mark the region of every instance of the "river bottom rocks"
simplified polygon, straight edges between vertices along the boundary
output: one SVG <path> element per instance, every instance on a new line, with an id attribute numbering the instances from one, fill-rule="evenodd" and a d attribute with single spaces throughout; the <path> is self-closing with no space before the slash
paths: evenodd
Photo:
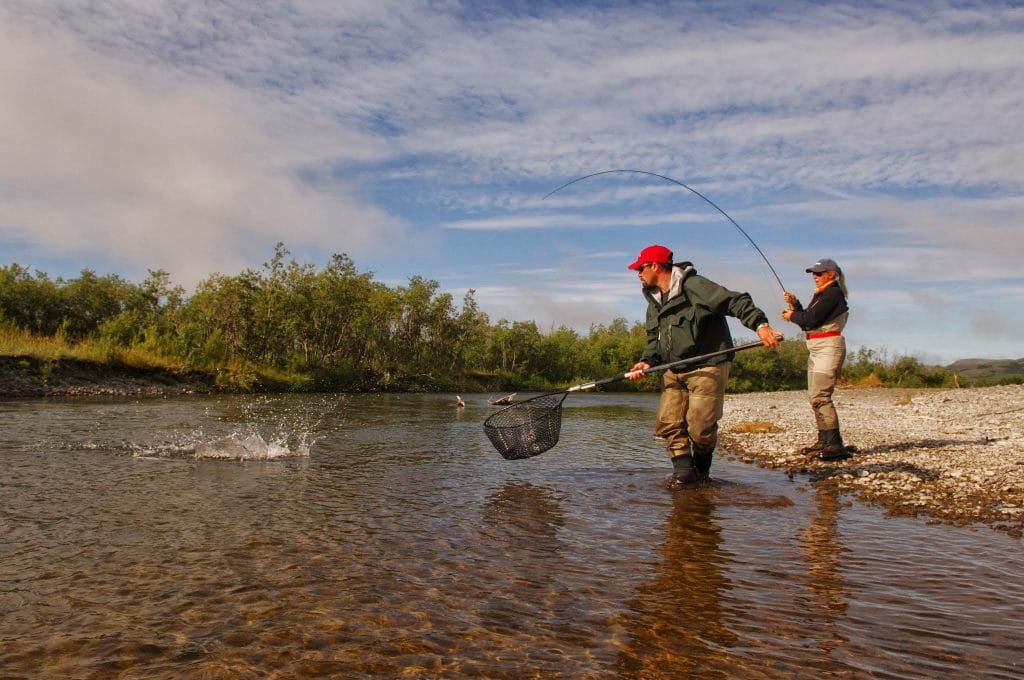
<path id="1" fill-rule="evenodd" d="M 1020 538 L 1024 529 L 1024 385 L 1013 385 L 982 388 L 910 390 L 894 388 L 854 388 L 837 390 L 834 396 L 845 444 L 857 448 L 849 460 L 826 462 L 799 451 L 816 439 L 817 434 L 805 391 L 728 395 L 720 428 L 720 443 L 730 456 L 760 465 L 808 475 L 814 483 L 833 485 L 839 492 L 853 494 L 862 500 L 885 507 L 894 514 L 919 516 L 963 526 L 985 524 Z"/>

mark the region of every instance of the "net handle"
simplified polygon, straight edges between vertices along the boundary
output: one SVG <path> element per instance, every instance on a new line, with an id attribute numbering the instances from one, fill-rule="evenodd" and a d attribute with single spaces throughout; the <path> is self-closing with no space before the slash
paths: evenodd
<path id="1" fill-rule="evenodd" d="M 717 351 L 694 357 L 690 357 L 667 363 L 662 364 L 638 371 L 633 371 L 570 387 L 563 391 L 567 393 L 590 389 L 602 385 L 627 379 L 636 374 L 645 375 L 666 370 L 677 367 L 695 363 L 699 363 L 712 358 L 735 352 L 762 346 L 762 341 L 757 341 Z"/>
<path id="2" fill-rule="evenodd" d="M 634 374 L 646 375 L 676 367 L 701 362 L 719 356 L 756 347 L 763 346 L 763 342 L 757 341 L 693 357 L 686 358 L 648 368 L 641 371 L 633 371 L 573 386 L 557 392 L 547 393 L 517 402 L 505 407 L 486 419 L 488 421 L 500 414 L 538 400 L 555 396 L 561 395 L 558 405 L 567 397 L 569 393 L 591 389 L 598 386 L 627 379 Z M 781 339 L 781 335 L 776 336 Z"/>
<path id="3" fill-rule="evenodd" d="M 561 404 L 570 393 L 625 379 L 637 375 L 644 375 L 680 366 L 702 362 L 714 357 L 760 346 L 760 341 L 747 344 L 634 371 L 571 387 L 560 392 L 549 393 L 514 403 L 489 416 L 484 423 L 484 429 L 495 448 L 507 459 L 528 458 L 548 450 L 556 444 L 561 423 Z M 540 433 L 544 437 L 539 437 L 534 425 L 539 420 L 536 416 L 537 411 L 545 411 L 558 419 L 554 429 L 546 425 Z M 525 408 L 528 418 L 509 421 L 508 414 L 512 413 L 521 414 Z M 544 399 L 553 403 L 535 406 Z M 502 433 L 505 429 L 509 432 L 508 438 Z M 542 417 L 546 420 L 550 416 L 546 414 Z"/>

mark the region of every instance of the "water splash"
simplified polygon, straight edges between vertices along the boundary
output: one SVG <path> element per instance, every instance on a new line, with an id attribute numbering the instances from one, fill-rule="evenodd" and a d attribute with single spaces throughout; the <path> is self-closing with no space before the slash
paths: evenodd
<path id="1" fill-rule="evenodd" d="M 209 407 L 206 412 L 212 422 L 187 432 L 180 432 L 169 441 L 144 445 L 134 443 L 129 445 L 135 458 L 184 458 L 230 460 L 271 460 L 296 457 L 309 457 L 311 447 L 317 440 L 325 408 L 309 408 L 309 401 L 303 402 L 304 408 L 297 408 L 289 399 L 274 397 L 241 400 L 227 408 Z"/>
<path id="2" fill-rule="evenodd" d="M 258 433 L 252 433 L 245 436 L 236 433 L 209 443 L 200 443 L 195 448 L 195 458 L 254 460 L 267 460 L 285 457 L 309 455 L 309 448 L 305 442 L 301 441 L 294 451 L 289 448 L 288 442 L 280 440 L 276 441 L 267 441 Z"/>
<path id="3" fill-rule="evenodd" d="M 235 431 L 223 436 L 209 436 L 198 430 L 181 437 L 178 441 L 142 444 L 126 441 L 124 447 L 130 451 L 133 457 L 141 459 L 182 459 L 186 458 L 230 460 L 270 460 L 294 457 L 309 457 L 311 445 L 316 441 L 310 432 L 282 433 L 272 436 L 265 436 L 254 429 L 244 431 Z"/>

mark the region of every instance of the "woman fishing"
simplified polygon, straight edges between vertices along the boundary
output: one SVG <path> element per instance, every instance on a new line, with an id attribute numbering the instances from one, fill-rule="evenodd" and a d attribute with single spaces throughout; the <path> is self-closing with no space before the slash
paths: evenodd
<path id="1" fill-rule="evenodd" d="M 840 460 L 850 457 L 841 438 L 838 416 L 832 398 L 846 354 L 845 340 L 842 333 L 848 318 L 847 291 L 842 270 L 833 260 L 825 258 L 816 262 L 805 271 L 812 275 L 815 286 L 814 294 L 806 310 L 793 292 L 785 291 L 783 296 L 790 308 L 782 312 L 782 318 L 795 324 L 805 331 L 808 350 L 808 393 L 818 432 L 817 442 L 803 449 L 804 454 L 816 453 L 821 460 Z"/>

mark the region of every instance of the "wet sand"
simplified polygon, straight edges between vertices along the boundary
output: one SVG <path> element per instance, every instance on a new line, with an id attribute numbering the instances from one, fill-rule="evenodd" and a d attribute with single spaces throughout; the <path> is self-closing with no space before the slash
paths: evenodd
<path id="1" fill-rule="evenodd" d="M 839 415 L 844 442 L 857 448 L 850 459 L 826 463 L 799 451 L 816 439 L 816 430 L 805 391 L 728 395 L 720 435 L 722 448 L 741 460 L 793 474 L 806 473 L 815 484 L 827 484 L 897 514 L 917 516 L 958 525 L 987 525 L 1020 538 L 1024 529 L 1024 385 L 1013 385 L 982 388 L 944 389 L 856 388 L 837 390 L 834 398 Z"/>

